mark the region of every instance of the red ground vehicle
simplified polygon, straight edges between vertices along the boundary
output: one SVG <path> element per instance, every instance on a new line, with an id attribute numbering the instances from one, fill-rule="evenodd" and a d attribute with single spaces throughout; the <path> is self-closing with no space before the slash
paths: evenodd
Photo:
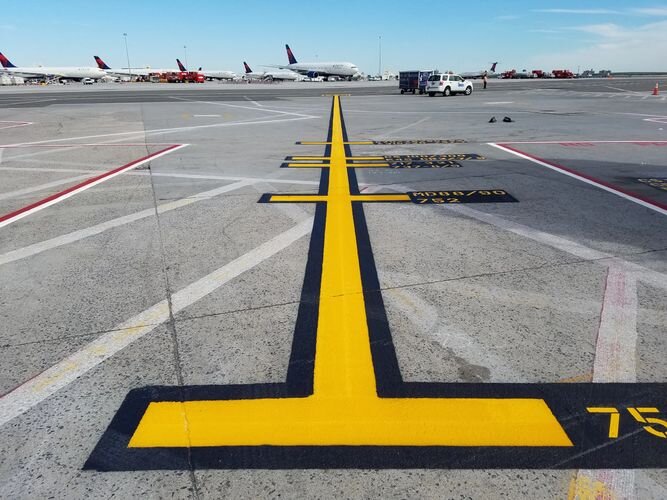
<path id="1" fill-rule="evenodd" d="M 510 79 L 514 78 L 516 74 L 516 70 L 515 69 L 511 69 L 513 70 L 506 71 L 501 74 L 501 78 L 504 79 Z"/>
<path id="2" fill-rule="evenodd" d="M 165 73 L 160 75 L 160 79 L 165 81 L 169 83 L 203 83 L 205 80 L 205 76 L 202 74 L 195 71 L 189 72 L 179 72 Z"/>
<path id="3" fill-rule="evenodd" d="M 533 78 L 547 78 L 549 77 L 547 73 L 546 73 L 542 70 L 533 70 L 532 72 Z"/>
<path id="4" fill-rule="evenodd" d="M 554 76 L 554 78 L 561 79 L 568 79 L 575 78 L 575 75 L 569 70 L 553 70 L 552 72 Z"/>

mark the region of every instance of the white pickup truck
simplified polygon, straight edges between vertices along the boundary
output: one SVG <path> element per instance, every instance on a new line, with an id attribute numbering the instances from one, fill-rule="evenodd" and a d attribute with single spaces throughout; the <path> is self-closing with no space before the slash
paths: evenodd
<path id="1" fill-rule="evenodd" d="M 426 91 L 431 98 L 437 93 L 442 93 L 443 96 L 448 96 L 457 93 L 462 93 L 466 95 L 472 94 L 473 90 L 473 83 L 455 74 L 441 74 L 437 73 L 429 76 L 426 87 Z"/>

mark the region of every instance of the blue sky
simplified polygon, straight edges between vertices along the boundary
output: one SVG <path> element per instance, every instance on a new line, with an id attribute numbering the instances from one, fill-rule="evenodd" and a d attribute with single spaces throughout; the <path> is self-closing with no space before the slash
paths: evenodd
<path id="1" fill-rule="evenodd" d="M 254 65 L 286 63 L 284 44 L 289 43 L 298 59 L 305 61 L 345 60 L 354 62 L 366 73 L 377 73 L 379 36 L 382 40 L 383 69 L 439 68 L 462 72 L 486 67 L 490 61 L 500 61 L 499 70 L 522 69 L 587 68 L 621 70 L 667 70 L 667 2 L 632 2 L 612 0 L 599 2 L 523 0 L 499 2 L 474 1 L 462 2 L 422 0 L 410 3 L 387 0 L 326 2 L 315 0 L 309 2 L 256 0 L 232 1 L 111 0 L 106 2 L 84 1 L 3 0 L 0 21 L 0 50 L 17 65 L 94 65 L 92 55 L 99 55 L 111 66 L 126 66 L 123 32 L 127 32 L 131 66 L 174 67 L 176 57 L 187 56 L 189 66 L 242 71 L 242 60 Z"/>

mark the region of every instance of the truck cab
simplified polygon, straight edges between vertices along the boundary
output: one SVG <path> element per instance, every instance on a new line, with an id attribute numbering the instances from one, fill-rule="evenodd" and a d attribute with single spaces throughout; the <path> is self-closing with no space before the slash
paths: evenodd
<path id="1" fill-rule="evenodd" d="M 431 98 L 437 93 L 442 93 L 443 96 L 447 96 L 458 93 L 462 93 L 469 96 L 473 91 L 473 85 L 471 81 L 467 80 L 456 74 L 444 74 L 436 73 L 429 76 L 427 84 L 426 91 Z"/>

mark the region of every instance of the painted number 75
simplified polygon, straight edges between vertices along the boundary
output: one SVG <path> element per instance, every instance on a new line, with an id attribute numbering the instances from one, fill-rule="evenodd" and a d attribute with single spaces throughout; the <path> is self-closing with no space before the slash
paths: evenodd
<path id="1" fill-rule="evenodd" d="M 657 408 L 649 407 L 628 407 L 627 410 L 634 419 L 638 422 L 644 424 L 643 429 L 656 437 L 667 439 L 667 420 L 653 417 L 646 417 L 642 414 L 655 414 L 660 412 Z M 617 408 L 611 407 L 587 407 L 587 412 L 594 414 L 609 414 L 609 427 L 608 438 L 617 438 L 619 433 L 620 419 L 620 412 Z M 665 430 L 659 430 L 648 424 L 652 424 L 662 426 Z"/>

